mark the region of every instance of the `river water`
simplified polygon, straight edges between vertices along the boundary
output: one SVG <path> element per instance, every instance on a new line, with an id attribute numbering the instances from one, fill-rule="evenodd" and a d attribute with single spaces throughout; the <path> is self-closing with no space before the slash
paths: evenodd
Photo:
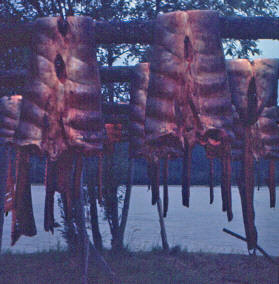
<path id="1" fill-rule="evenodd" d="M 215 197 L 213 206 L 209 204 L 209 190 L 204 186 L 192 186 L 191 191 L 190 208 L 183 207 L 181 203 L 181 191 L 179 186 L 169 186 L 169 210 L 168 215 L 165 221 L 167 231 L 167 235 L 170 246 L 178 245 L 183 248 L 195 252 L 199 251 L 221 253 L 237 253 L 246 254 L 247 250 L 244 242 L 222 232 L 223 227 L 245 236 L 242 217 L 241 204 L 237 188 L 232 188 L 232 200 L 234 219 L 230 222 L 227 221 L 226 214 L 221 211 L 221 195 L 219 186 L 215 188 Z M 147 191 L 147 186 L 134 186 L 132 192 L 129 216 L 126 231 L 125 244 L 132 250 L 148 250 L 156 246 L 160 246 L 160 230 L 157 211 L 157 207 L 151 205 L 151 193 Z M 32 186 L 32 194 L 34 214 L 38 232 L 36 236 L 31 238 L 22 236 L 14 246 L 10 248 L 10 238 L 11 214 L 5 218 L 3 241 L 3 249 L 13 252 L 26 252 L 26 253 L 66 247 L 58 227 L 53 235 L 43 230 L 44 201 L 44 186 Z M 279 256 L 279 211 L 278 206 L 274 209 L 269 209 L 269 193 L 267 188 L 262 187 L 260 191 L 255 190 L 255 200 L 254 204 L 256 213 L 256 224 L 258 232 L 258 244 L 264 248 L 268 253 L 275 256 Z M 108 225 L 105 220 L 101 217 L 100 224 L 105 246 L 109 247 L 110 243 L 110 237 Z M 60 221 L 59 209 L 56 201 L 55 208 L 55 215 L 57 220 Z M 102 214 L 102 209 L 100 209 L 100 214 Z M 91 233 L 88 231 L 90 238 Z"/>

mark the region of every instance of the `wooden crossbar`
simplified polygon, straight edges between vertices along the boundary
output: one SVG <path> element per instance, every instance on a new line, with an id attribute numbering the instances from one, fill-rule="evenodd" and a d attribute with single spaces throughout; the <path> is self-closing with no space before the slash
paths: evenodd
<path id="1" fill-rule="evenodd" d="M 97 44 L 120 44 L 124 43 L 137 44 L 152 44 L 153 40 L 153 33 L 154 21 L 119 21 L 117 22 L 95 22 L 95 39 Z M 220 16 L 221 38 L 242 39 L 279 39 L 279 17 L 255 17 L 233 16 Z M 0 24 L 0 49 L 6 49 L 14 47 L 26 46 L 30 44 L 31 40 L 31 35 L 33 27 L 33 23 L 16 23 L 12 24 Z"/>

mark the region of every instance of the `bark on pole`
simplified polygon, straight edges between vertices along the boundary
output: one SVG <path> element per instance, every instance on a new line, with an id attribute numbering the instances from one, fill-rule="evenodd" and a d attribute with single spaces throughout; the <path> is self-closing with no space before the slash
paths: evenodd
<path id="1" fill-rule="evenodd" d="M 169 245 L 167 239 L 167 235 L 164 220 L 162 210 L 162 204 L 160 196 L 159 195 L 157 202 L 157 209 L 159 217 L 160 229 L 161 236 L 163 249 L 165 250 L 169 250 Z"/>
<path id="2" fill-rule="evenodd" d="M 123 82 L 129 82 L 131 79 L 133 75 L 132 73 L 134 69 L 134 66 L 115 66 L 111 67 L 104 66 L 100 67 L 100 75 L 101 81 L 102 83 Z M 23 69 L 17 70 L 18 69 L 14 69 L 10 70 L 0 70 L 0 85 L 4 87 L 8 87 L 17 85 L 18 86 L 23 86 L 26 78 L 27 76 L 27 70 Z"/>
<path id="3" fill-rule="evenodd" d="M 5 200 L 6 186 L 6 182 L 8 170 L 8 151 L 7 147 L 2 147 L 1 151 L 0 164 L 0 170 L 1 168 L 0 175 L 0 252 L 1 254 L 2 242 L 3 229 L 4 221 L 4 206 Z"/>
<path id="4" fill-rule="evenodd" d="M 220 16 L 221 38 L 244 39 L 279 39 L 279 17 L 255 17 L 233 16 Z M 129 43 L 133 44 L 137 43 L 144 44 L 151 44 L 153 41 L 153 33 L 154 21 L 115 21 L 113 22 L 96 22 L 95 27 L 96 32 L 95 37 L 97 44 L 113 44 Z M 26 46 L 30 44 L 31 40 L 31 35 L 33 27 L 33 23 L 20 23 L 0 24 L 0 40 L 1 44 L 0 49 L 4 50 L 9 48 Z"/>
<path id="5" fill-rule="evenodd" d="M 100 73 L 101 83 L 122 82 L 130 82 L 133 77 L 133 70 L 136 68 L 133 66 L 115 66 L 111 67 L 103 66 L 100 69 Z M 27 75 L 27 70 L 23 69 L 17 70 L 0 70 L 0 85 L 4 87 L 17 86 L 23 86 Z M 128 114 L 128 107 L 124 108 L 125 104 L 105 103 L 103 106 L 103 111 L 107 113 L 113 112 L 114 113 L 118 113 L 119 110 L 123 111 L 123 113 Z"/>

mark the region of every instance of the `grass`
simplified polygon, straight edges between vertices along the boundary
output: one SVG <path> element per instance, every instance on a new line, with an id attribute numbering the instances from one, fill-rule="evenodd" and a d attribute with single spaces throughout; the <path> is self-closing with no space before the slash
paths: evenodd
<path id="1" fill-rule="evenodd" d="M 277 269 L 260 256 L 253 257 L 242 255 L 224 254 L 190 253 L 183 251 L 176 247 L 167 253 L 159 249 L 155 249 L 149 252 L 134 252 L 124 251 L 116 255 L 111 251 L 104 251 L 105 258 L 119 277 L 122 284 L 163 284 L 167 283 L 171 284 L 194 283 L 192 284 L 207 283 L 217 284 L 256 283 L 277 283 Z M 65 251 L 51 251 L 31 254 L 18 254 L 4 253 L 0 258 L 0 283 L 6 284 L 39 283 L 81 283 L 80 273 L 77 267 Z M 96 268 L 93 262 L 89 263 L 89 283 L 103 284 L 110 283 L 109 279 L 104 274 L 101 270 Z"/>

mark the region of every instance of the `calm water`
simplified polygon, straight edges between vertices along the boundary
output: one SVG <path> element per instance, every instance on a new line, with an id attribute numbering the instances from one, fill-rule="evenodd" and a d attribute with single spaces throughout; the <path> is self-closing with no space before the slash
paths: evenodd
<path id="1" fill-rule="evenodd" d="M 223 227 L 227 228 L 244 236 L 244 232 L 239 194 L 237 189 L 233 187 L 232 194 L 232 199 L 234 218 L 229 224 L 226 218 L 226 214 L 221 211 L 221 196 L 219 187 L 215 189 L 215 198 L 213 206 L 209 204 L 209 190 L 203 186 L 192 186 L 191 193 L 190 208 L 186 208 L 181 205 L 181 191 L 179 186 L 170 186 L 169 195 L 170 202 L 168 216 L 165 220 L 169 243 L 171 246 L 178 245 L 191 251 L 198 251 L 232 253 L 241 253 L 246 254 L 247 252 L 245 243 L 222 232 Z M 151 206 L 151 193 L 147 191 L 147 187 L 143 186 L 134 186 L 133 188 L 128 222 L 126 230 L 126 243 L 130 249 L 135 250 L 143 249 L 147 250 L 155 246 L 160 246 L 160 230 L 156 206 Z M 21 237 L 14 247 L 10 247 L 10 236 L 11 216 L 5 217 L 3 244 L 3 250 L 8 249 L 14 252 L 32 252 L 40 250 L 48 250 L 51 248 L 64 247 L 65 243 L 58 228 L 54 234 L 43 232 L 44 198 L 45 195 L 43 186 L 32 186 L 33 208 L 38 232 L 37 236 L 31 238 L 27 237 Z M 269 253 L 275 256 L 279 256 L 279 211 L 278 206 L 274 209 L 269 209 L 269 192 L 265 187 L 259 191 L 255 190 L 255 199 L 256 223 L 258 231 L 258 243 Z M 107 224 L 102 218 L 100 222 L 105 245 L 109 247 L 110 241 L 109 229 Z M 56 203 L 55 212 L 56 218 L 59 222 L 59 209 Z M 91 233 L 88 231 L 90 238 Z"/>

